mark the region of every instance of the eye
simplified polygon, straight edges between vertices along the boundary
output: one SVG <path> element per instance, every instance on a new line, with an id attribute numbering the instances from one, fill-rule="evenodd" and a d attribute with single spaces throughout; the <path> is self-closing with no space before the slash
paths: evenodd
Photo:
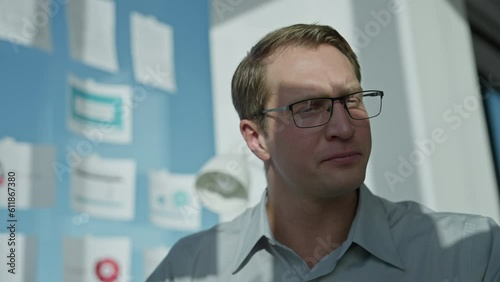
<path id="1" fill-rule="evenodd" d="M 320 112 L 324 110 L 325 108 L 325 101 L 323 100 L 309 100 L 296 104 L 293 108 L 293 112 L 297 114 L 312 114 Z"/>
<path id="2" fill-rule="evenodd" d="M 362 96 L 360 95 L 352 95 L 347 97 L 345 102 L 348 108 L 354 108 L 359 107 L 359 106 L 362 102 Z"/>
<path id="3" fill-rule="evenodd" d="M 321 108 L 315 105 L 313 105 L 311 106 L 305 107 L 302 111 L 302 112 L 307 113 L 314 112 L 320 110 Z"/>

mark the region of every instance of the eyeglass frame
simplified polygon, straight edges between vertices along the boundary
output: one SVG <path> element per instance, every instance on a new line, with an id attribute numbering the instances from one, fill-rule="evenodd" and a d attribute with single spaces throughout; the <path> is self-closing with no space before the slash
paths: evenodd
<path id="1" fill-rule="evenodd" d="M 333 108 L 335 101 L 340 101 L 343 105 L 350 118 L 354 120 L 364 120 L 373 118 L 379 116 L 382 110 L 382 103 L 384 92 L 380 90 L 363 90 L 352 93 L 343 96 L 331 98 L 332 97 L 321 97 L 304 99 L 290 104 L 282 107 L 267 109 L 265 109 L 260 113 L 264 115 L 271 112 L 275 112 L 290 111 L 292 115 L 292 119 L 297 128 L 310 128 L 319 127 L 327 124 L 331 119 L 333 112 Z M 329 116 L 328 120 L 324 123 L 319 125 L 304 127 L 298 126 L 295 120 L 294 114 L 292 109 L 294 105 L 307 101 L 316 100 L 320 100 L 318 99 L 323 99 L 330 100 L 332 109 Z M 345 102 L 346 98 L 353 95 L 361 93 L 368 93 L 373 91 L 375 95 L 371 95 L 371 97 L 376 96 L 380 97 L 380 108 L 378 114 L 367 118 L 354 118 L 351 114 Z"/>

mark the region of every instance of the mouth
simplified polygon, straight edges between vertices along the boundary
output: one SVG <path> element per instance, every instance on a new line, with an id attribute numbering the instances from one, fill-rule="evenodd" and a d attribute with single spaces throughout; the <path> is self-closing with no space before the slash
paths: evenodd
<path id="1" fill-rule="evenodd" d="M 361 154 L 358 152 L 342 152 L 344 153 L 339 153 L 326 158 L 320 163 L 329 163 L 341 165 L 346 165 L 356 163 L 361 158 Z"/>

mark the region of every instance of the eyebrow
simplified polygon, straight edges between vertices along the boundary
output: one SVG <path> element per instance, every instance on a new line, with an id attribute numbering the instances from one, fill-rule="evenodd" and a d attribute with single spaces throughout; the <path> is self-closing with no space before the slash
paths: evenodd
<path id="1" fill-rule="evenodd" d="M 358 92 L 363 91 L 363 87 L 362 89 L 361 85 L 353 85 L 355 86 L 350 86 L 346 88 L 342 91 L 344 95 L 348 95 L 349 94 Z"/>
<path id="2" fill-rule="evenodd" d="M 302 96 L 296 99 L 290 103 L 294 103 L 300 101 L 309 99 L 322 98 L 331 98 L 330 94 L 324 91 L 320 90 L 317 87 L 311 86 L 295 87 L 283 87 L 280 91 L 291 91 L 297 93 L 302 93 Z M 340 97 L 347 95 L 358 92 L 363 91 L 363 88 L 359 85 L 353 85 L 346 87 L 339 87 L 333 91 Z"/>

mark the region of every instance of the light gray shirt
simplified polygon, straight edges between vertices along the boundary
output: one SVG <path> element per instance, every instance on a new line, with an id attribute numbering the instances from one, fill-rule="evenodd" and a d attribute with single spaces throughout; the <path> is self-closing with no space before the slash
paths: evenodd
<path id="1" fill-rule="evenodd" d="M 480 216 L 451 213 L 436 213 L 414 202 L 404 202 L 394 203 L 373 195 L 363 184 L 359 189 L 358 208 L 346 241 L 336 245 L 327 238 L 316 238 L 317 246 L 314 257 L 304 260 L 292 250 L 275 240 L 270 230 L 266 209 L 267 193 L 264 193 L 260 203 L 256 206 L 247 210 L 231 222 L 219 224 L 208 230 L 185 237 L 176 243 L 166 257 L 146 282 L 173 281 L 253 281 L 257 282 L 276 281 L 303 281 L 372 282 L 382 281 L 435 282 L 473 282 L 477 281 L 500 282 L 500 228 L 492 219 Z M 306 261 L 322 258 L 311 270 L 307 265 Z"/>

